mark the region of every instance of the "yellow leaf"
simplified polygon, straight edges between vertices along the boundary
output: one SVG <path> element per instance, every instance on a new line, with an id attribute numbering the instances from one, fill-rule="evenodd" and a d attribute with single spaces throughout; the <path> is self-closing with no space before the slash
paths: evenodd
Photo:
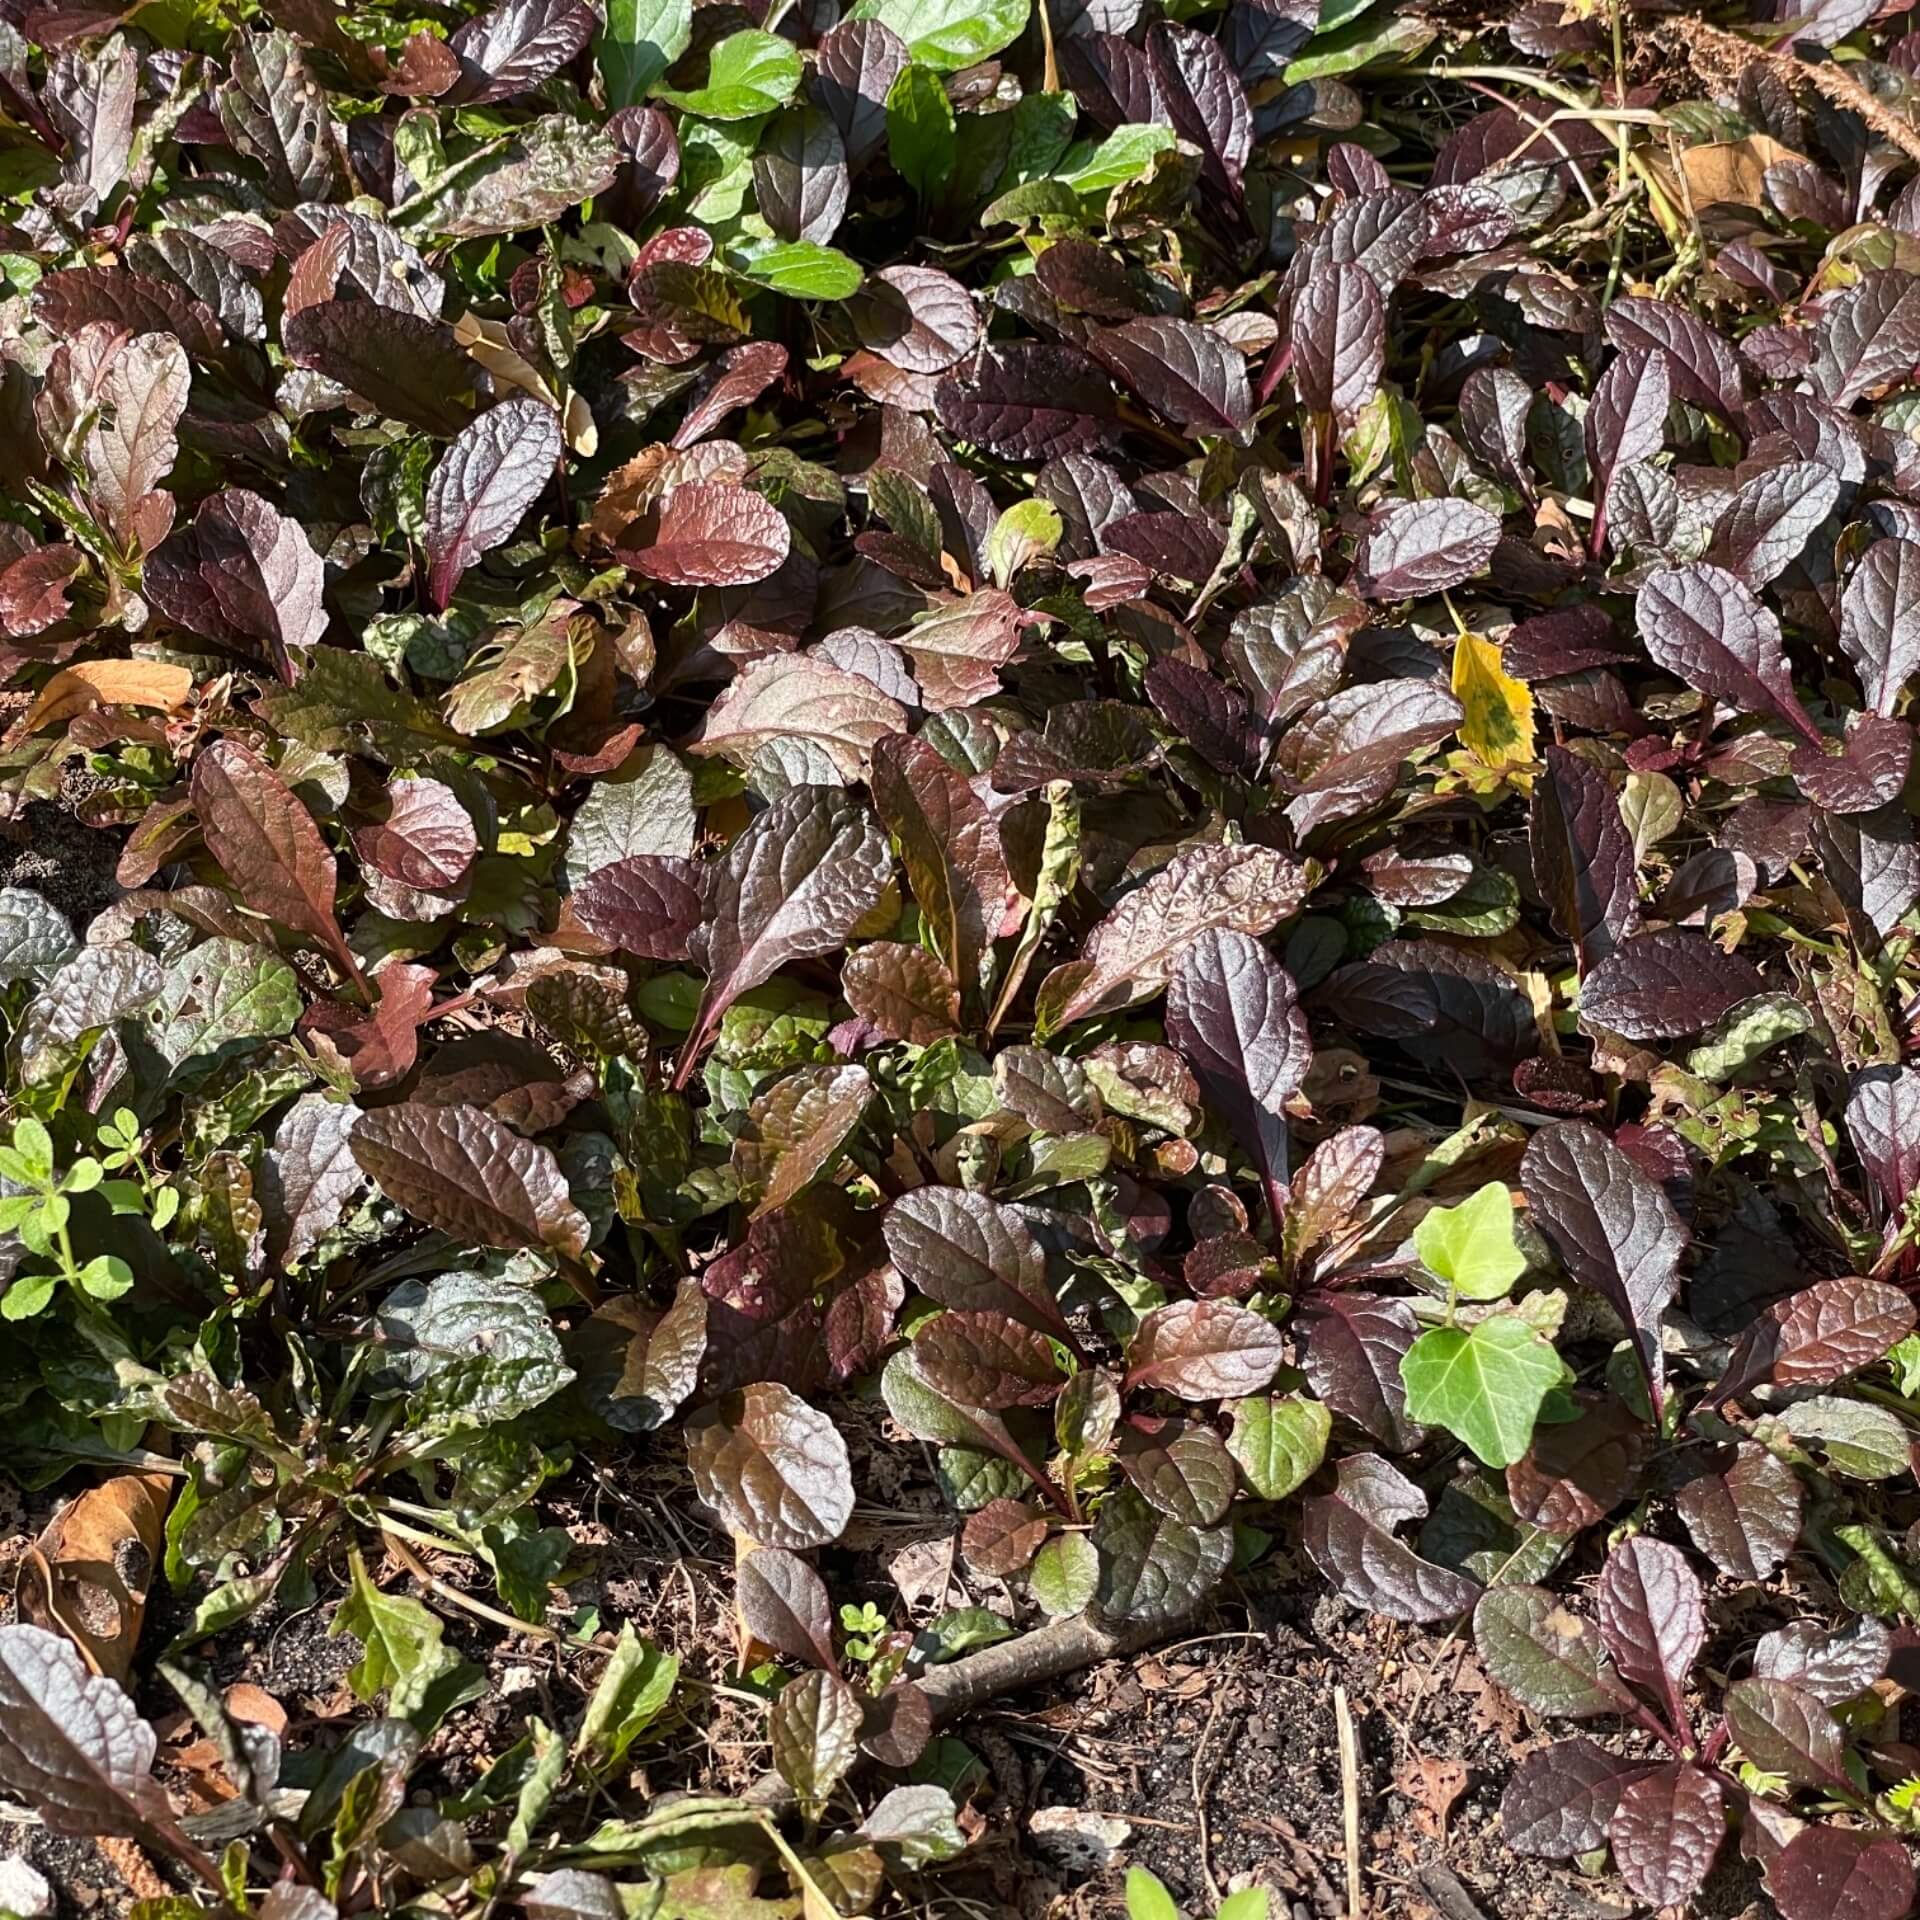
<path id="1" fill-rule="evenodd" d="M 49 680 L 20 726 L 24 735 L 101 704 L 122 704 L 171 710 L 184 702 L 193 685 L 192 674 L 186 667 L 141 659 L 91 661 L 61 669 Z"/>
<path id="2" fill-rule="evenodd" d="M 1498 769 L 1526 765 L 1534 759 L 1535 728 L 1532 697 L 1527 685 L 1504 673 L 1500 646 L 1475 633 L 1460 634 L 1453 653 L 1452 687 L 1465 712 L 1457 733 L 1464 746 L 1484 765 Z"/>

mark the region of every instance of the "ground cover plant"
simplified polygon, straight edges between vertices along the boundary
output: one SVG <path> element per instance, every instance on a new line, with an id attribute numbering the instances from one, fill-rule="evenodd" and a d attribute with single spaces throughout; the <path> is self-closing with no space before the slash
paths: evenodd
<path id="1" fill-rule="evenodd" d="M 493 6 L 0 5 L 0 782 L 16 847 L 0 910 L 9 1099 L 0 1162 L 5 1465 L 33 1513 L 0 1646 L 0 1777 L 20 1835 L 102 1839 L 143 1914 L 688 1916 L 970 1911 L 1002 1817 L 971 1713 L 1307 1577 L 1435 1669 L 1457 1647 L 1510 1704 L 1504 1836 L 1663 1909 L 1710 1899 L 1715 1868 L 1792 1920 L 1897 1920 L 1914 1905 L 1920 1754 L 1903 1722 L 1920 1614 L 1920 1138 L 1910 686 L 1920 660 L 1920 47 L 1902 0 L 1394 6 L 1390 0 L 497 1 Z M 726 1612 L 678 1643 L 591 1586 L 588 1506 L 635 1469 L 727 1562 Z M 309 1614 L 344 1648 L 345 1712 L 290 1726 L 246 1658 Z M 854 1541 L 896 1503 L 937 1515 L 964 1597 L 876 1590 Z M 744 1709 L 751 1785 L 700 1770 L 702 1719 Z M 510 1696 L 497 1647 L 542 1650 L 566 1685 Z M 1263 1913 L 1268 1890 L 1211 1886 L 1203 1811 L 1196 1911 Z M 1107 1910 L 1172 1915 L 1177 1895 L 1141 1866 Z"/>

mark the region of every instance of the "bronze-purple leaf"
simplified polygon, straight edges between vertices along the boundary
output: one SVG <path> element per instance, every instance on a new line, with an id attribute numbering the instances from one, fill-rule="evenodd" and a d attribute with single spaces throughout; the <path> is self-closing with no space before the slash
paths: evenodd
<path id="1" fill-rule="evenodd" d="M 1705 1880 L 1726 1837 L 1723 1790 L 1717 1777 L 1690 1763 L 1677 1763 L 1652 1770 L 1624 1787 L 1608 1829 L 1618 1867 L 1631 1890 L 1653 1907 L 1677 1906 L 1687 1901 Z"/>
<path id="2" fill-rule="evenodd" d="M 1088 343 L 1093 354 L 1144 402 L 1173 425 L 1198 433 L 1238 436 L 1251 418 L 1251 400 L 1244 356 L 1212 330 L 1170 317 L 1144 316 L 1092 334 Z"/>
<path id="3" fill-rule="evenodd" d="M 646 959 L 669 961 L 685 958 L 692 933 L 700 922 L 705 908 L 700 869 L 691 862 L 671 856 L 641 854 L 601 866 L 568 896 L 574 915 L 590 933 L 620 950 Z"/>
<path id="4" fill-rule="evenodd" d="M 520 396 L 503 401 L 463 428 L 444 452 L 427 487 L 422 541 L 429 560 L 428 593 L 433 607 L 445 608 L 464 573 L 488 552 L 506 542 L 552 476 L 563 449 L 558 413 L 541 400 Z"/>
<path id="5" fill-rule="evenodd" d="M 1285 1104 L 1303 1082 L 1314 1055 L 1311 1034 L 1291 977 L 1257 940 L 1235 929 L 1209 928 L 1182 954 L 1168 991 L 1167 1033 L 1194 1069 L 1207 1099 L 1224 1115 L 1262 1174 L 1276 1231 L 1286 1211 L 1284 1188 L 1288 1173 Z"/>
<path id="6" fill-rule="evenodd" d="M 683 1087 L 724 1012 L 740 994 L 763 982 L 788 961 L 836 950 L 880 899 L 891 869 L 883 833 L 859 804 L 838 790 L 799 785 L 778 797 L 743 830 L 707 878 L 706 916 L 690 941 L 690 958 L 709 975 L 700 1015 L 682 1048 L 673 1080 Z"/>
<path id="7" fill-rule="evenodd" d="M 1395 600 L 1436 593 L 1461 584 L 1485 571 L 1500 537 L 1500 521 L 1486 508 L 1465 500 L 1444 498 L 1396 503 L 1382 510 L 1360 543 L 1355 562 L 1355 588 L 1369 600 Z"/>
<path id="8" fill-rule="evenodd" d="M 1351 1455 L 1339 1464 L 1337 1492 L 1304 1502 L 1303 1527 L 1307 1552 L 1321 1572 L 1350 1603 L 1403 1622 L 1422 1624 L 1452 1618 L 1470 1609 L 1483 1591 L 1477 1582 L 1422 1558 L 1396 1536 L 1397 1527 L 1427 1515 L 1426 1496 L 1392 1465 L 1373 1454 Z"/>
<path id="9" fill-rule="evenodd" d="M 576 1262 L 586 1253 L 590 1231 L 586 1218 L 575 1205 L 557 1159 L 547 1147 L 525 1139 L 483 1110 L 468 1106 L 428 1106 L 406 1102 L 363 1114 L 352 1135 L 353 1157 L 390 1198 L 430 1226 L 481 1246 L 543 1250 Z"/>
<path id="10" fill-rule="evenodd" d="M 733 1392 L 699 1414 L 687 1429 L 688 1458 L 697 1490 L 733 1534 L 756 1544 L 796 1551 L 828 1544 L 840 1536 L 853 1512 L 854 1492 L 847 1446 L 835 1423 L 783 1385 L 763 1381 Z"/>
<path id="11" fill-rule="evenodd" d="M 1519 1176 L 1535 1221 L 1549 1234 L 1571 1278 L 1601 1294 L 1626 1323 L 1657 1405 L 1664 1368 L 1659 1319 L 1678 1287 L 1678 1263 L 1688 1237 L 1661 1188 L 1631 1158 L 1596 1128 L 1581 1122 L 1560 1122 L 1537 1131 L 1522 1157 Z"/>
<path id="12" fill-rule="evenodd" d="M 328 376 L 373 410 L 440 437 L 452 437 L 474 417 L 479 365 L 462 350 L 450 326 L 415 312 L 369 302 L 328 299 L 287 316 L 281 335 L 289 359 L 296 365 Z"/>
<path id="13" fill-rule="evenodd" d="M 329 949 L 351 977 L 359 978 L 359 962 L 346 942 L 336 914 L 337 864 L 311 815 L 274 770 L 249 749 L 231 740 L 221 740 L 204 750 L 193 762 L 190 794 L 207 846 L 248 907 L 268 920 L 312 938 Z"/>
<path id="14" fill-rule="evenodd" d="M 1549 746 L 1545 753 L 1545 777 L 1535 785 L 1529 828 L 1529 844 L 1535 883 L 1553 915 L 1556 927 L 1572 941 L 1583 973 L 1605 959 L 1638 925 L 1635 851 L 1610 780 L 1588 759 L 1564 747 Z"/>
<path id="15" fill-rule="evenodd" d="M 1628 939 L 1597 965 L 1582 984 L 1579 1008 L 1585 1020 L 1632 1040 L 1649 1041 L 1701 1031 L 1741 1002 L 1767 989 L 1764 979 L 1746 958 L 1726 951 L 1696 932 L 1673 928 Z"/>
<path id="16" fill-rule="evenodd" d="M 329 620 L 322 603 L 326 569 L 299 523 L 282 515 L 268 500 L 246 489 L 228 488 L 203 500 L 190 526 L 174 532 L 145 562 L 144 593 L 153 606 L 174 623 L 246 660 L 265 659 L 288 685 L 298 679 L 309 652 L 323 640 Z"/>
<path id="17" fill-rule="evenodd" d="M 1915 1898 L 1915 1870 L 1907 1848 L 1896 1835 L 1815 1822 L 1793 1835 L 1767 1869 L 1767 1884 L 1784 1920 L 1904 1920 Z"/>
<path id="18" fill-rule="evenodd" d="M 623 555 L 647 577 L 666 584 L 691 587 L 747 585 L 768 578 L 786 560 L 791 544 L 791 527 L 779 510 L 764 496 L 744 487 L 699 482 L 678 486 L 667 497 L 654 535 L 645 547 Z"/>
<path id="19" fill-rule="evenodd" d="M 1189 1400 L 1241 1399 L 1262 1391 L 1270 1383 L 1285 1353 L 1283 1339 L 1274 1324 L 1231 1300 L 1176 1301 L 1145 1315 L 1129 1344 L 1124 1388 L 1155 1387 Z"/>

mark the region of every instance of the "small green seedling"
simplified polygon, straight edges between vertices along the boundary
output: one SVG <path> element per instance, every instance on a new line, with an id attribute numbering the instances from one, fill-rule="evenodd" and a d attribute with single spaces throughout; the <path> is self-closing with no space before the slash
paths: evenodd
<path id="1" fill-rule="evenodd" d="M 1186 1920 L 1164 1883 L 1148 1870 L 1136 1867 L 1129 1869 L 1126 1886 L 1128 1920 Z M 1213 1920 L 1268 1920 L 1270 1902 L 1267 1890 L 1253 1887 L 1231 1895 L 1217 1909 Z"/>
<path id="2" fill-rule="evenodd" d="M 15 1122 L 10 1145 L 0 1148 L 0 1174 L 19 1191 L 0 1199 L 0 1232 L 16 1232 L 31 1255 L 57 1263 L 52 1271 L 19 1275 L 0 1301 L 0 1315 L 17 1321 L 37 1315 L 49 1305 L 62 1280 L 93 1300 L 108 1301 L 124 1295 L 133 1284 L 132 1270 L 123 1259 L 105 1253 L 80 1262 L 70 1238 L 71 1196 L 103 1189 L 107 1170 L 100 1159 L 81 1155 L 63 1173 L 56 1170 L 52 1137 L 42 1122 L 26 1115 Z M 138 1211 L 141 1197 L 137 1184 L 114 1182 L 132 1187 L 133 1206 Z M 105 1193 L 117 1211 L 124 1211 L 121 1194 Z M 111 1157 L 121 1166 L 122 1145 L 117 1137 Z"/>

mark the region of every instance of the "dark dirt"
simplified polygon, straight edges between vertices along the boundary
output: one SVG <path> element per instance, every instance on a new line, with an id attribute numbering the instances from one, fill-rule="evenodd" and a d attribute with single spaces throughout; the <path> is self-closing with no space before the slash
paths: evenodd
<path id="1" fill-rule="evenodd" d="M 976 1842 L 965 1860 L 920 1882 L 893 1913 L 1000 1920 L 1118 1920 L 1127 1865 L 1149 1866 L 1196 1917 L 1243 1885 L 1271 1889 L 1275 1920 L 1343 1920 L 1347 1903 L 1337 1693 L 1343 1688 L 1356 1739 L 1362 1888 L 1368 1920 L 1623 1920 L 1638 1910 L 1612 1880 L 1513 1855 L 1498 1833 L 1498 1799 L 1517 1756 L 1565 1729 L 1541 1727 L 1488 1685 L 1467 1638 L 1404 1628 L 1356 1613 L 1325 1593 L 1288 1536 L 1265 1561 L 1167 1646 L 995 1704 L 956 1727 L 988 1779 L 966 1816 Z M 634 1453 L 572 1475 L 579 1503 L 549 1514 L 579 1542 L 582 1572 L 548 1614 L 561 1636 L 582 1607 L 613 1632 L 626 1621 L 683 1662 L 678 1710 L 625 1785 L 635 1804 L 675 1788 L 741 1793 L 767 1769 L 763 1710 L 736 1680 L 730 1543 L 697 1508 L 676 1448 Z M 844 1411 L 865 1503 L 829 1559 L 837 1597 L 872 1600 L 897 1623 L 927 1620 L 947 1605 L 1005 1603 L 997 1582 L 975 1580 L 951 1550 L 959 1528 L 896 1444 L 881 1439 L 879 1410 L 855 1402 Z M 468 1589 L 480 1607 L 494 1600 L 482 1569 L 447 1556 L 427 1556 L 447 1643 L 487 1670 L 488 1692 L 435 1735 L 415 1788 L 459 1792 L 522 1731 L 530 1713 L 564 1726 L 578 1716 L 598 1676 L 601 1654 L 565 1639 L 510 1633 L 447 1596 Z M 333 1743 L 365 1712 L 345 1680 L 359 1645 L 327 1633 L 347 1582 L 344 1552 L 320 1568 L 320 1600 L 302 1611 L 268 1612 L 201 1649 L 216 1685 L 259 1687 L 286 1712 L 289 1749 Z M 21 1851 L 56 1884 L 66 1914 L 124 1913 L 134 1895 L 94 1843 L 0 1822 L 0 1855 Z M 1082 1808 L 1128 1821 L 1132 1835 L 1109 1869 L 1092 1875 L 1064 1870 L 1035 1845 L 1027 1823 L 1041 1807 Z M 162 1728 L 160 1774 L 176 1792 L 191 1786 L 191 1729 L 164 1680 L 138 1685 L 139 1707 Z M 1699 1920 L 1765 1920 L 1756 1882 L 1733 1848 L 1694 1911 Z M 1722 1669 L 1768 1625 L 1766 1597 L 1747 1594 L 1709 1653 Z M 1 1515 L 0 1567 L 47 1518 L 59 1489 Z M 150 1655 L 185 1616 L 190 1602 L 156 1593 L 144 1644 Z M 369 1537 L 361 1547 L 382 1586 L 419 1592 L 407 1567 Z"/>
<path id="2" fill-rule="evenodd" d="M 0 830 L 0 884 L 32 889 L 61 911 L 79 931 L 125 892 L 114 876 L 123 834 L 89 827 L 64 804 L 35 800 Z"/>

